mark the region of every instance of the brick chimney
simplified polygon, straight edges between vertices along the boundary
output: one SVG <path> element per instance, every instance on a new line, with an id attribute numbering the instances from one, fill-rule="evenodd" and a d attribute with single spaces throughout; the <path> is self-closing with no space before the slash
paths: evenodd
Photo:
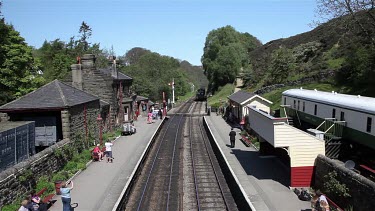
<path id="1" fill-rule="evenodd" d="M 72 76 L 72 86 L 78 89 L 83 90 L 83 82 L 82 73 L 81 64 L 73 64 L 72 66 L 71 64 Z"/>
<path id="2" fill-rule="evenodd" d="M 109 65 L 111 65 L 111 73 L 112 77 L 117 78 L 118 78 L 118 71 L 116 67 L 116 57 L 114 56 L 110 56 L 109 59 Z"/>
<path id="3" fill-rule="evenodd" d="M 86 72 L 86 71 L 90 71 L 95 69 L 96 68 L 95 63 L 95 59 L 96 61 L 95 55 L 91 54 L 84 54 L 81 59 L 82 69 L 83 70 Z"/>

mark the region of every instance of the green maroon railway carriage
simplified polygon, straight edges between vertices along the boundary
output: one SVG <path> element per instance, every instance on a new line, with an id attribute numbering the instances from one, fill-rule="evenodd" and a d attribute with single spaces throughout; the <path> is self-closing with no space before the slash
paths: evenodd
<path id="1" fill-rule="evenodd" d="M 292 121 L 295 126 L 305 129 L 310 128 L 315 128 L 310 132 L 319 131 L 323 135 L 326 142 L 326 156 L 335 158 L 349 152 L 350 156 L 365 157 L 368 163 L 374 167 L 375 161 L 375 130 L 374 126 L 375 112 L 375 98 L 360 96 L 341 94 L 334 92 L 326 92 L 314 90 L 306 90 L 302 89 L 293 89 L 287 90 L 282 93 L 282 113 Z M 359 152 L 360 155 L 353 155 Z"/>

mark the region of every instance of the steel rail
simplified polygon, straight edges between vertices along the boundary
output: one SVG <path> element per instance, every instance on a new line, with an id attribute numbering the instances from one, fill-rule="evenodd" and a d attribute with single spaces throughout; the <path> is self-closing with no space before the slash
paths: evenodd
<path id="1" fill-rule="evenodd" d="M 152 163 L 150 171 L 147 177 L 146 183 L 145 184 L 137 207 L 137 211 L 139 211 L 141 207 L 144 197 L 146 190 L 148 186 L 149 182 L 151 176 L 157 159 L 162 145 L 163 144 L 165 139 L 164 139 L 172 122 L 172 120 L 178 115 L 173 115 L 167 126 L 167 127 L 163 134 L 162 139 L 162 140 L 159 145 L 155 156 Z M 186 102 L 183 106 L 178 109 L 178 111 L 182 111 L 186 106 L 187 104 Z M 183 118 L 183 116 L 181 116 L 178 127 L 179 129 L 181 121 Z M 168 202 L 166 203 L 169 203 L 169 190 L 168 193 Z M 173 155 L 175 150 L 175 145 L 174 148 Z M 178 132 L 177 134 L 176 132 L 176 137 L 177 137 Z M 170 189 L 170 185 L 169 183 L 169 187 Z M 167 204 L 167 208 L 168 210 L 168 206 Z M 190 102 L 190 101 L 191 100 L 187 101 Z M 171 167 L 173 166 L 172 164 Z M 176 142 L 176 138 L 175 139 Z"/>
<path id="2" fill-rule="evenodd" d="M 167 126 L 167 128 L 164 132 L 162 138 L 163 141 L 161 141 L 158 147 L 158 149 L 152 163 L 150 171 L 147 178 L 146 182 L 144 186 L 140 200 L 138 204 L 137 210 L 139 211 L 142 204 L 145 193 L 149 182 L 149 180 L 152 174 L 154 167 L 156 161 L 159 154 L 159 152 L 163 143 L 164 143 L 165 137 L 169 128 L 172 123 L 172 121 L 175 117 L 174 115 L 171 120 L 169 122 Z"/>
<path id="3" fill-rule="evenodd" d="M 197 179 L 195 163 L 194 158 L 193 146 L 193 142 L 191 139 L 190 144 L 190 150 L 192 159 L 192 163 L 193 171 L 194 181 L 196 196 L 198 210 L 200 211 L 200 204 L 199 193 Z M 189 127 L 189 137 L 192 137 L 192 127 Z M 193 123 L 192 121 L 193 117 L 190 117 L 189 122 L 191 126 Z"/>
<path id="4" fill-rule="evenodd" d="M 202 127 L 203 127 L 202 124 L 199 124 L 199 128 L 202 135 L 202 139 L 207 153 L 212 167 L 214 172 L 215 177 L 221 193 L 226 209 L 227 210 L 229 210 L 228 203 L 226 199 L 225 195 L 223 191 L 223 189 L 218 177 L 217 171 L 214 165 L 209 151 L 207 145 L 207 140 L 204 135 L 204 133 Z M 201 122 L 201 120 L 198 121 Z"/>
<path id="5" fill-rule="evenodd" d="M 181 120 L 185 117 L 182 116 L 179 121 L 178 124 L 178 125 L 175 137 L 173 149 L 173 153 L 171 161 L 170 175 L 169 182 L 168 192 L 167 205 L 166 210 L 168 211 L 169 209 L 170 192 L 171 188 L 171 184 L 173 171 L 173 167 L 175 154 L 176 145 L 178 136 L 179 129 L 181 124 Z"/>

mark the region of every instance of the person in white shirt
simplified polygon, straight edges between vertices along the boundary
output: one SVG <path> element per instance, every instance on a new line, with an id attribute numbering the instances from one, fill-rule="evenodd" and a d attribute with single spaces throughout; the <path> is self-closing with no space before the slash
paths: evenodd
<path id="1" fill-rule="evenodd" d="M 106 149 L 105 151 L 107 159 L 107 163 L 109 162 L 113 163 L 113 159 L 112 150 L 113 143 L 111 143 L 108 139 L 107 142 L 105 144 Z"/>

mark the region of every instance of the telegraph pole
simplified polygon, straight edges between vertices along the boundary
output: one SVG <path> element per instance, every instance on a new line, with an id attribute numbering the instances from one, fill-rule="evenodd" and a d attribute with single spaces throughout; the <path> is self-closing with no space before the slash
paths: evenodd
<path id="1" fill-rule="evenodd" d="M 175 89 L 174 84 L 174 79 L 173 77 L 172 86 L 172 104 L 173 106 L 175 102 L 175 98 L 174 89 Z"/>

